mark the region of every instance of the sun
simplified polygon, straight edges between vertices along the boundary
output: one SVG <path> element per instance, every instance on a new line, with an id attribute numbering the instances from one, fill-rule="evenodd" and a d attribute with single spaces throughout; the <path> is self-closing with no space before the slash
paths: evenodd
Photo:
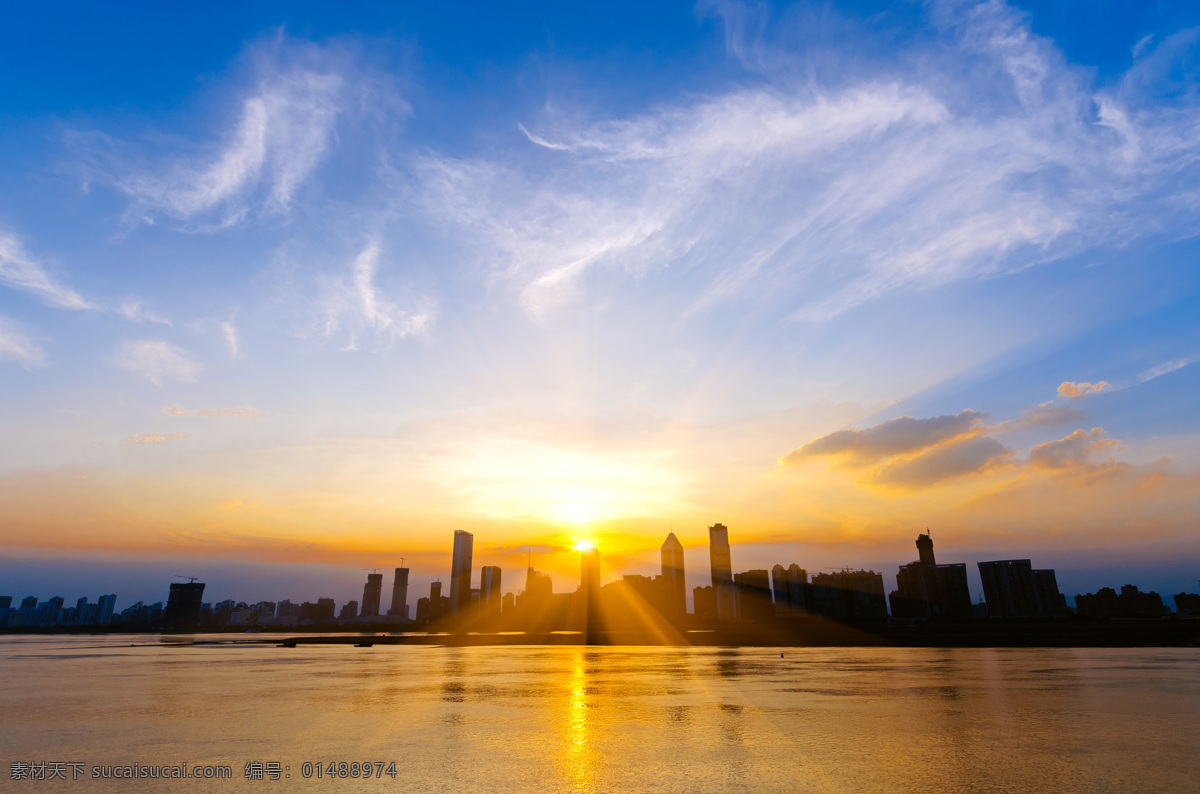
<path id="1" fill-rule="evenodd" d="M 579 551 L 585 551 L 589 550 L 593 548 L 595 544 L 589 541 L 580 541 L 574 546 L 574 550 Z"/>

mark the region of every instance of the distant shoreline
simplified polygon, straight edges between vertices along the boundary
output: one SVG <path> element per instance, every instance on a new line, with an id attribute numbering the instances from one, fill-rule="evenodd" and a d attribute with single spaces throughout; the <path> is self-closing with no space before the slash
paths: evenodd
<path id="1" fill-rule="evenodd" d="M 1154 620 L 1064 621 L 984 621 L 968 624 L 921 624 L 913 626 L 851 625 L 825 621 L 680 629 L 667 635 L 661 632 L 629 631 L 425 632 L 363 630 L 342 632 L 323 627 L 309 631 L 295 629 L 265 631 L 223 630 L 189 633 L 142 629 L 101 629 L 96 627 L 0 628 L 0 636 L 103 635 L 155 635 L 178 638 L 180 645 L 209 644 L 208 640 L 181 641 L 201 633 L 240 638 L 247 643 L 289 646 L 335 644 L 477 646 L 533 645 L 557 646 L 572 645 L 670 647 L 941 647 L 947 648 L 1018 647 L 1034 648 L 1109 647 L 1200 647 L 1200 618 Z"/>

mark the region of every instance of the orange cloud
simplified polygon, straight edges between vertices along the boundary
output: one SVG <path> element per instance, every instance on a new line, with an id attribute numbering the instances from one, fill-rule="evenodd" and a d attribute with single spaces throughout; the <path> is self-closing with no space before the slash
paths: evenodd
<path id="1" fill-rule="evenodd" d="M 191 433 L 181 432 L 182 433 L 166 434 L 166 435 L 151 433 L 142 434 L 124 439 L 120 441 L 120 445 L 131 445 L 154 444 L 160 443 L 171 440 L 190 437 Z"/>
<path id="2" fill-rule="evenodd" d="M 840 456 L 847 466 L 861 467 L 871 465 L 884 458 L 921 452 L 942 442 L 962 435 L 974 429 L 986 415 L 967 409 L 959 414 L 920 419 L 907 416 L 887 421 L 866 430 L 842 430 L 823 436 L 792 451 L 779 460 L 781 464 L 790 465 L 820 456 Z"/>
<path id="3" fill-rule="evenodd" d="M 987 435 L 954 439 L 927 450 L 913 457 L 896 460 L 882 467 L 869 478 L 870 482 L 883 485 L 892 485 L 912 489 L 924 488 L 939 482 L 969 474 L 976 474 L 995 468 L 1013 455 L 1014 451 Z"/>
<path id="4" fill-rule="evenodd" d="M 1089 463 L 1092 453 L 1104 451 L 1120 444 L 1115 440 L 1106 438 L 1103 428 L 1095 428 L 1087 432 L 1080 429 L 1061 439 L 1040 444 L 1031 449 L 1030 462 L 1035 468 L 1045 470 L 1062 470 Z"/>
<path id="5" fill-rule="evenodd" d="M 1064 381 L 1058 388 L 1058 394 L 1063 397 L 1072 398 L 1077 398 L 1112 389 L 1112 384 L 1106 381 L 1099 381 L 1095 383 L 1083 382 L 1076 382 Z"/>
<path id="6" fill-rule="evenodd" d="M 177 405 L 164 409 L 164 413 L 174 416 L 187 416 L 220 417 L 248 419 L 252 421 L 257 421 L 268 418 L 270 414 L 249 408 L 206 409 L 189 410 Z"/>

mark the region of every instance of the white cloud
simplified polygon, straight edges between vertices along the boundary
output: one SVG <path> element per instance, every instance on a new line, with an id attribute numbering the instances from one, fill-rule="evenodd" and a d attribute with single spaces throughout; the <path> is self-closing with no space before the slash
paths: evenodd
<path id="1" fill-rule="evenodd" d="M 427 336 L 437 316 L 437 303 L 428 296 L 410 296 L 403 306 L 385 296 L 376 285 L 376 277 L 379 269 L 381 249 L 379 243 L 373 240 L 367 243 L 354 260 L 348 277 L 322 279 L 323 294 L 324 334 L 328 338 L 341 329 L 349 335 L 346 350 L 357 349 L 359 336 L 368 334 L 387 344 L 406 337 Z"/>
<path id="2" fill-rule="evenodd" d="M 234 324 L 232 319 L 220 323 L 219 326 L 229 349 L 230 357 L 236 359 L 239 355 L 239 338 L 236 326 Z"/>
<path id="3" fill-rule="evenodd" d="M 51 306 L 68 309 L 97 309 L 76 292 L 56 282 L 46 271 L 44 266 L 25 251 L 19 239 L 14 234 L 0 230 L 0 282 L 19 290 L 36 295 L 44 302 Z"/>
<path id="4" fill-rule="evenodd" d="M 44 360 L 41 348 L 29 338 L 18 323 L 0 316 L 0 358 L 7 358 L 15 360 L 26 366 L 43 364 Z"/>
<path id="5" fill-rule="evenodd" d="M 427 211 L 469 245 L 493 280 L 511 285 L 532 317 L 543 317 L 584 289 L 589 272 L 604 267 L 642 278 L 667 267 L 686 271 L 694 312 L 728 300 L 751 298 L 800 320 L 822 321 L 887 293 L 1000 274 L 1169 228 L 1180 234 L 1199 228 L 1196 202 L 1181 194 L 1199 180 L 1200 142 L 1193 133 L 1200 116 L 1192 106 L 1161 110 L 1130 80 L 1117 91 L 1098 92 L 1049 43 L 1031 33 L 1021 14 L 999 3 L 938 5 L 937 45 L 862 77 L 828 85 L 807 78 L 803 53 L 777 52 L 756 87 L 696 98 L 625 117 L 590 122 L 553 115 L 520 128 L 528 142 L 526 154 L 503 161 L 425 156 L 415 169 Z M 764 22 L 748 11 L 735 23 L 757 37 Z M 731 52 L 748 53 L 733 30 Z"/>
<path id="6" fill-rule="evenodd" d="M 145 309 L 141 301 L 130 298 L 121 303 L 117 310 L 118 314 L 131 322 L 152 322 L 172 326 L 171 320 L 163 316 Z"/>
<path id="7" fill-rule="evenodd" d="M 259 57 L 259 78 L 240 102 L 233 126 L 217 144 L 194 144 L 188 153 L 171 156 L 151 166 L 132 166 L 127 151 L 119 158 L 112 158 L 97 170 L 132 200 L 128 216 L 133 223 L 153 223 L 157 215 L 183 221 L 190 230 L 213 230 L 235 225 L 255 209 L 277 214 L 289 210 L 301 186 L 308 181 L 334 141 L 336 124 L 342 109 L 343 78 L 332 63 L 283 64 L 269 57 Z M 106 155 L 95 153 L 103 162 Z"/>
<path id="8" fill-rule="evenodd" d="M 127 341 L 121 344 L 116 354 L 116 363 L 121 366 L 146 378 L 156 385 L 161 386 L 164 380 L 168 378 L 184 381 L 194 381 L 203 365 L 189 359 L 182 351 L 165 341 L 143 340 L 141 341 Z"/>

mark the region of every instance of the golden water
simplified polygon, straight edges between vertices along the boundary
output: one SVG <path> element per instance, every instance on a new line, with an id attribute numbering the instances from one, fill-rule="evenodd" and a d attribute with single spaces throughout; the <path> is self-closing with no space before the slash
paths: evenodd
<path id="1" fill-rule="evenodd" d="M 0 789 L 96 791 L 357 790 L 414 791 L 683 791 L 1200 790 L 1200 651 L 1173 649 L 787 649 L 721 648 L 313 646 L 286 649 L 254 643 L 180 646 L 156 637 L 0 637 Z M 92 780 L 92 766 L 134 764 L 231 765 L 232 781 Z M 73 783 L 11 782 L 12 762 L 82 762 L 85 775 Z M 325 766 L 330 762 L 396 762 L 396 778 L 302 777 L 304 762 Z M 288 779 L 246 781 L 245 766 L 250 761 L 278 762 Z"/>

